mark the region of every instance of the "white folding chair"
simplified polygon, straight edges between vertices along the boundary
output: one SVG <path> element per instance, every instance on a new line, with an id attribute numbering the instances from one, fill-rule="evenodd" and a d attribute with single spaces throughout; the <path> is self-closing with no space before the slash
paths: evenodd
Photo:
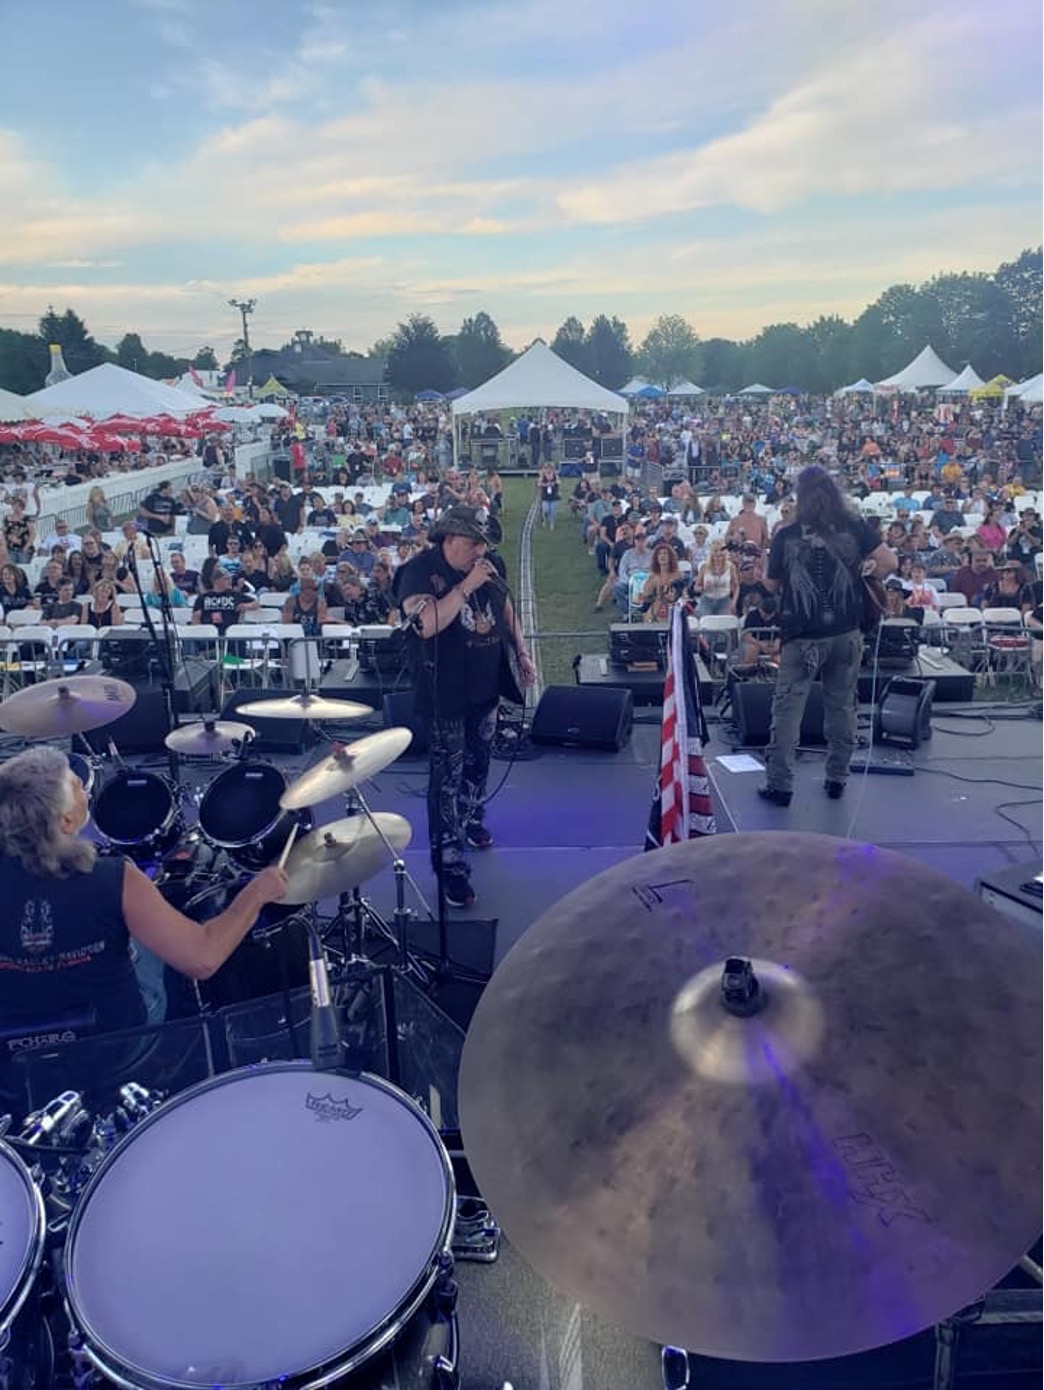
<path id="1" fill-rule="evenodd" d="M 628 596 L 626 620 L 630 622 L 640 619 L 641 615 L 637 607 L 641 591 L 648 577 L 648 570 L 635 571 L 630 577 L 628 584 Z"/>
<path id="2" fill-rule="evenodd" d="M 13 610 L 7 613 L 5 621 L 9 627 L 14 628 L 40 625 L 41 610 L 30 608 L 18 610 Z"/>
<path id="3" fill-rule="evenodd" d="M 138 595 L 135 591 L 134 593 L 117 593 L 116 598 L 117 605 L 123 610 L 138 609 L 142 606 Z"/>
<path id="4" fill-rule="evenodd" d="M 986 666 L 987 680 L 993 685 L 1000 676 L 1031 681 L 1031 637 L 1025 626 L 1021 611 L 1014 606 L 985 607 L 982 611 L 983 630 L 987 661 Z"/>
<path id="5" fill-rule="evenodd" d="M 986 657 L 983 618 L 981 609 L 969 607 L 954 607 L 944 611 L 945 636 L 950 656 L 967 670 L 978 671 L 984 669 Z"/>
<path id="6" fill-rule="evenodd" d="M 942 611 L 960 609 L 968 608 L 968 602 L 966 596 L 962 593 L 953 593 L 944 591 L 939 594 L 938 608 Z"/>
<path id="7" fill-rule="evenodd" d="M 700 636 L 706 642 L 708 667 L 713 677 L 719 679 L 724 679 L 729 664 L 733 660 L 738 649 L 740 625 L 740 619 L 735 614 L 706 615 L 698 619 L 698 631 Z"/>

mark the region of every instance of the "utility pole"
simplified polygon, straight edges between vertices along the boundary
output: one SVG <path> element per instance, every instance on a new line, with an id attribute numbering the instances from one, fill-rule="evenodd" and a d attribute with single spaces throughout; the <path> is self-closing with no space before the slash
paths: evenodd
<path id="1" fill-rule="evenodd" d="M 257 303 L 256 299 L 240 300 L 233 298 L 228 301 L 229 306 L 239 311 L 242 318 L 242 335 L 248 366 L 248 391 L 252 399 L 253 363 L 253 354 L 249 338 L 248 321 L 249 316 L 254 312 Z"/>

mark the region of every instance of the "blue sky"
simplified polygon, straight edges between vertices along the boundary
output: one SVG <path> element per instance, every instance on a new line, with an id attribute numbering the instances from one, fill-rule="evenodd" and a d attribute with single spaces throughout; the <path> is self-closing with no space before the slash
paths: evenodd
<path id="1" fill-rule="evenodd" d="M 1020 1 L 898 0 L 736 0 L 718 14 L 689 0 L 452 0 L 278 4 L 270 0 L 50 0 L 50 4 L 5 6 L 5 72 L 0 108 L 0 325 L 32 331 L 48 303 L 75 307 L 101 342 L 139 331 L 149 347 L 190 354 L 206 343 L 226 355 L 240 328 L 228 298 L 255 297 L 254 345 L 277 346 L 305 327 L 363 351 L 414 309 L 429 313 L 447 333 L 480 308 L 492 313 L 513 348 L 552 334 L 567 315 L 619 314 L 638 341 L 659 313 L 682 313 L 702 336 L 748 337 L 765 324 L 836 312 L 851 318 L 890 284 L 953 270 L 988 269 L 1041 242 L 1041 6 Z"/>

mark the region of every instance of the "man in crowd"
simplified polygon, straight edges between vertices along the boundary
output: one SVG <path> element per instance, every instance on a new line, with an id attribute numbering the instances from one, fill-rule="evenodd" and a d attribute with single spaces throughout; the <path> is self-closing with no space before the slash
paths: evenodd
<path id="1" fill-rule="evenodd" d="M 243 611 L 259 606 L 256 599 L 243 591 L 234 589 L 231 574 L 220 566 L 216 566 L 212 574 L 212 587 L 198 595 L 193 606 L 191 623 L 213 625 L 221 633 L 238 622 Z"/>
<path id="2" fill-rule="evenodd" d="M 163 480 L 139 505 L 138 514 L 146 523 L 146 529 L 150 535 L 159 537 L 171 535 L 174 531 L 177 503 L 169 480 Z"/>

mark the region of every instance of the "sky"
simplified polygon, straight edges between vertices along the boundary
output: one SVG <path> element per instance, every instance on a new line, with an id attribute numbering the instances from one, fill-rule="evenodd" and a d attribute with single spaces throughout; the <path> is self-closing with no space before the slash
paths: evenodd
<path id="1" fill-rule="evenodd" d="M 49 304 L 74 307 L 103 344 L 138 331 L 149 349 L 188 355 L 209 344 L 224 359 L 242 328 L 227 300 L 254 298 L 252 345 L 277 348 L 303 327 L 364 352 L 412 312 L 428 313 L 445 333 L 481 309 L 491 314 L 513 349 L 552 335 L 567 316 L 619 315 L 637 343 L 660 314 L 681 313 L 702 337 L 748 338 L 768 323 L 856 315 L 890 285 L 954 271 L 990 270 L 1042 241 L 1041 6 L 1029 0 L 874 0 L 736 0 L 721 6 L 677 0 L 343 0 L 287 4 L 266 0 L 50 0 L 44 5 L 3 2 L 4 81 L 0 98 L 0 325 L 32 332 Z"/>

